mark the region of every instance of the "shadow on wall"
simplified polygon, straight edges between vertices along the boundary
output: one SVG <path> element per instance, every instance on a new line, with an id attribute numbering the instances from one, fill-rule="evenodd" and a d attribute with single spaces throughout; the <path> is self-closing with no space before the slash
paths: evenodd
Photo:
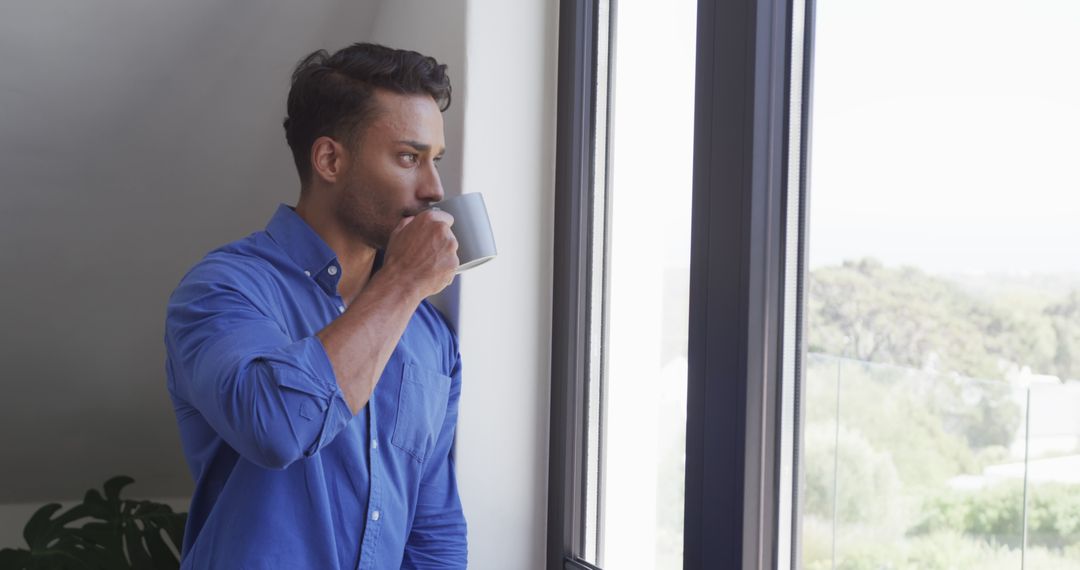
<path id="1" fill-rule="evenodd" d="M 0 528 L 21 527 L 26 506 L 75 499 L 90 485 L 120 471 L 139 478 L 141 492 L 150 497 L 188 497 L 192 488 L 164 383 L 163 319 L 166 299 L 185 270 L 211 248 L 262 228 L 279 202 L 295 200 L 296 175 L 281 128 L 290 72 L 298 58 L 318 47 L 335 47 L 368 38 L 379 12 L 379 1 L 282 4 L 269 9 L 257 2 L 132 3 L 112 0 L 90 4 L 64 0 L 42 3 L 5 3 L 0 9 L 0 35 L 12 56 L 0 60 L 0 166 L 9 192 L 0 208 L 0 263 L 10 269 L 0 274 L 1 361 L 6 365 L 3 408 L 6 428 L 0 435 L 8 470 L 0 487 Z M 0 536 L 0 544 L 13 544 L 17 536 Z M 18 523 L 5 519 L 18 512 Z"/>

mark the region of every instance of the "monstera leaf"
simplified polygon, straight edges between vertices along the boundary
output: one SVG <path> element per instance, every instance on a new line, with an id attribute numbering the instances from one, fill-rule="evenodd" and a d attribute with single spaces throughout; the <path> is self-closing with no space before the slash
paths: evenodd
<path id="1" fill-rule="evenodd" d="M 94 489 L 88 490 L 82 503 L 60 513 L 61 505 L 54 502 L 41 507 L 24 526 L 24 537 L 29 549 L 0 549 L 0 570 L 50 570 L 179 569 L 178 553 L 182 544 L 186 513 L 174 513 L 169 506 L 153 502 L 120 499 L 120 491 L 135 480 L 129 477 L 117 476 L 104 483 L 104 495 Z"/>

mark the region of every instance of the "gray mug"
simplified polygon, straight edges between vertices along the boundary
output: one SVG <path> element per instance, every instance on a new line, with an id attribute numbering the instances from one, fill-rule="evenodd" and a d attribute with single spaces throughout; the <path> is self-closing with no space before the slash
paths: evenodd
<path id="1" fill-rule="evenodd" d="M 497 251 L 490 221 L 482 195 L 478 193 L 468 193 L 446 199 L 433 205 L 432 208 L 445 211 L 455 218 L 451 230 L 458 242 L 458 256 L 460 264 L 456 272 L 459 273 L 482 264 L 496 257 Z"/>

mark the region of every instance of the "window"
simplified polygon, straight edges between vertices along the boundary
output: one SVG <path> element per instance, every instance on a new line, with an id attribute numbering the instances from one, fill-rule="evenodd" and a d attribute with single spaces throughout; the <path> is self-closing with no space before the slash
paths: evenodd
<path id="1" fill-rule="evenodd" d="M 693 157 L 695 0 L 663 2 L 623 2 L 614 10 L 605 2 L 599 2 L 598 67 L 609 72 L 597 75 L 597 112 L 607 119 L 607 129 L 597 129 L 591 275 L 603 277 L 591 280 L 589 374 L 587 438 L 586 560 L 613 568 L 673 568 L 682 563 L 687 359 L 688 298 Z"/>
<path id="2" fill-rule="evenodd" d="M 746 564 L 769 567 L 790 558 L 798 538 L 789 506 L 796 505 L 795 463 L 778 460 L 798 443 L 795 380 L 799 377 L 803 228 L 803 3 L 778 0 L 729 2 L 626 3 L 578 1 L 561 3 L 553 338 L 548 568 L 736 568 Z"/>
<path id="3" fill-rule="evenodd" d="M 1080 76 L 1072 72 L 1080 49 L 1080 5 L 1044 0 L 1025 2 L 819 0 L 816 33 L 811 229 L 809 251 L 804 468 L 800 554 L 802 568 L 1080 568 L 1080 439 L 1080 358 L 1080 264 L 1075 249 L 1080 240 L 1074 159 L 1080 152 Z"/>
<path id="4" fill-rule="evenodd" d="M 1069 71 L 1080 42 L 1073 31 L 1080 14 L 1072 3 L 1038 0 L 1023 5 L 953 1 L 698 2 L 697 15 L 687 312 L 682 566 L 685 568 L 1080 568 L 1080 268 L 1073 247 L 1080 239 L 1070 160 L 1080 149 L 1080 76 Z M 563 3 L 548 568 L 600 568 L 614 559 L 627 515 L 652 531 L 634 537 L 633 549 L 658 544 L 657 511 L 621 515 L 613 526 L 607 502 L 629 496 L 611 484 L 630 468 L 610 447 L 619 440 L 634 441 L 629 423 L 620 423 L 615 393 L 628 381 L 616 362 L 620 334 L 633 333 L 618 297 L 620 8 L 591 2 Z M 656 347 L 655 315 L 634 356 Z M 635 567 L 671 564 L 660 546 Z M 809 149 L 812 94 L 815 103 L 813 169 Z M 652 486 L 629 477 L 649 505 Z M 641 290 L 627 296 L 644 304 L 657 296 Z"/>

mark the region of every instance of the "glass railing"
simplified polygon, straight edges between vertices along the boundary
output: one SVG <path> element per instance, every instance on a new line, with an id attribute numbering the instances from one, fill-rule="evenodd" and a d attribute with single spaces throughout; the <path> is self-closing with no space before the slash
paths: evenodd
<path id="1" fill-rule="evenodd" d="M 807 359 L 801 524 L 802 566 L 805 570 L 1067 569 L 1080 569 L 1080 384 L 1024 373 L 1013 374 L 1013 381 L 990 381 L 851 360 L 813 353 Z"/>

